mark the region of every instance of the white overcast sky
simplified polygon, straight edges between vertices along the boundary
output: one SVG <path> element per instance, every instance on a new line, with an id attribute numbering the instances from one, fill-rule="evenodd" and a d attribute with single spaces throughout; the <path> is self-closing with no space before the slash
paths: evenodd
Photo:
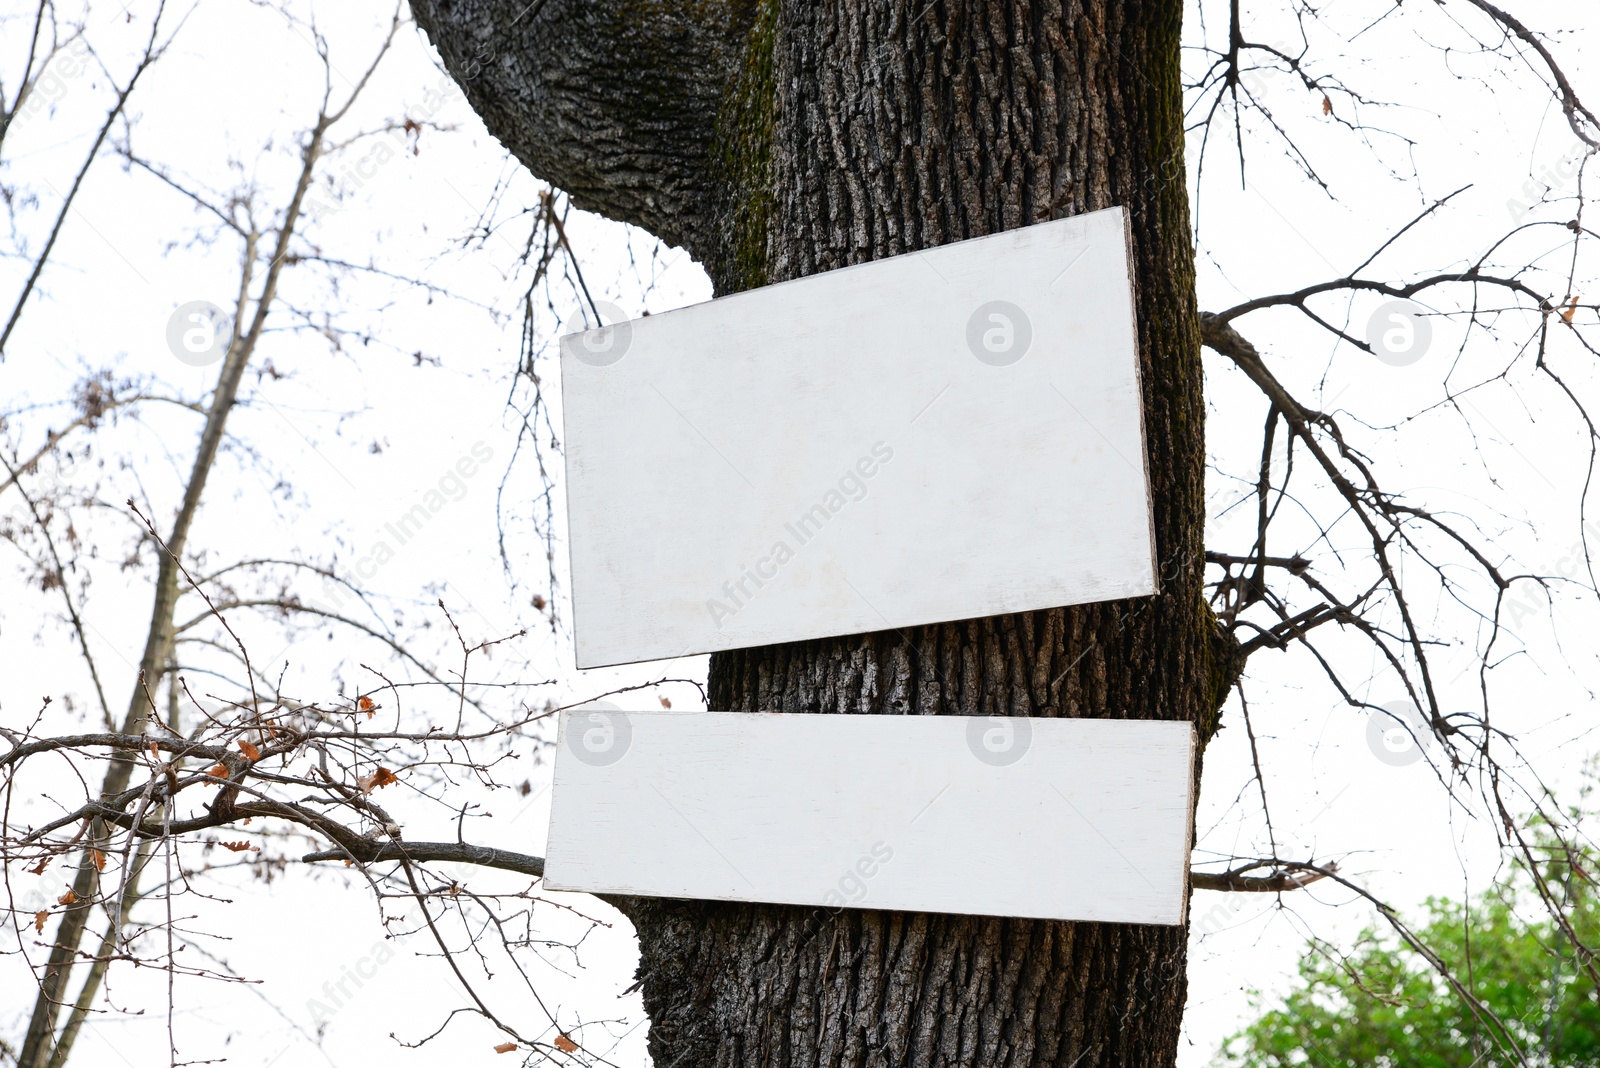
<path id="1" fill-rule="evenodd" d="M 454 128 L 422 131 L 413 151 L 355 152 L 332 170 L 345 199 L 308 232 L 327 255 L 443 284 L 464 301 L 357 278 L 332 287 L 300 269 L 285 286 L 297 307 L 338 309 L 342 324 L 375 336 L 337 352 L 308 332 L 273 334 L 259 355 L 284 377 L 249 375 L 233 427 L 241 447 L 220 464 L 195 540 L 217 559 L 301 551 L 350 563 L 476 444 L 493 460 L 372 582 L 410 627 L 442 596 L 477 638 L 531 630 L 484 669 L 493 680 L 555 679 L 517 700 L 565 702 L 638 681 L 705 677 L 704 658 L 584 673 L 573 670 L 569 631 L 552 633 L 530 599 L 543 588 L 543 547 L 522 517 L 537 483 L 505 405 L 517 359 L 516 321 L 498 322 L 475 302 L 514 316 L 519 290 L 509 272 L 527 225 L 513 220 L 480 243 L 462 242 L 498 190 L 503 220 L 533 206 L 540 186 L 487 134 L 415 29 L 405 28 L 360 107 L 356 128 L 407 115 Z M 1359 118 L 1393 133 L 1351 133 L 1352 104 L 1335 96 L 1336 117 L 1282 73 L 1254 82 L 1329 185 L 1320 190 L 1256 121 L 1242 184 L 1231 140 L 1214 137 L 1198 204 L 1200 308 L 1212 310 L 1346 273 L 1433 200 L 1470 184 L 1438 220 L 1416 229 L 1368 270 L 1373 277 L 1420 275 L 1469 263 L 1504 231 L 1531 175 L 1560 184 L 1576 140 L 1526 67 L 1473 52 L 1448 16 L 1488 31 L 1453 4 L 1390 15 L 1354 41 L 1313 38 L 1321 66 L 1372 101 Z M 365 886 L 334 872 L 229 881 L 216 902 L 184 901 L 216 951 L 257 984 L 180 983 L 177 1029 L 183 1055 L 242 1064 L 429 1064 L 489 1056 L 493 1028 L 464 1020 L 419 1052 L 394 1044 L 430 1032 L 462 999 L 443 964 L 410 938 L 378 964 L 382 933 Z M 1491 378 L 1526 339 L 1520 325 L 1461 353 L 1446 322 L 1423 360 L 1398 368 L 1332 345 L 1286 312 L 1237 322 L 1304 399 L 1345 414 L 1385 477 L 1436 507 L 1473 516 L 1526 571 L 1557 572 L 1577 541 L 1586 448 L 1581 427 L 1551 393 L 1520 370 L 1456 410 L 1438 406 L 1446 385 Z M 0 371 L 6 449 L 35 447 L 44 428 L 67 420 L 57 403 L 86 369 L 105 367 L 198 398 L 215 372 L 180 364 L 165 344 L 168 316 L 186 301 L 231 303 L 238 249 L 169 188 L 106 159 L 95 167 Z M 1365 718 L 1344 705 L 1302 653 L 1257 655 L 1248 688 L 1281 854 L 1332 860 L 1399 907 L 1480 889 L 1499 863 L 1491 828 L 1449 800 L 1428 763 L 1392 768 L 1368 749 Z M 245 0 L 203 0 L 133 99 L 135 150 L 217 190 L 249 180 L 276 206 L 296 165 L 294 147 L 320 96 L 321 70 L 305 36 Z M 1249 1013 L 1248 988 L 1281 989 L 1310 933 L 1346 940 L 1372 917 L 1346 893 L 1318 890 L 1280 901 L 1268 895 L 1196 894 L 1183 1066 L 1198 1068 Z M 1569 785 L 1589 752 L 1596 624 L 1593 595 L 1560 597 L 1554 617 L 1528 617 L 1495 683 L 1501 718 L 1553 784 Z M 534 970 L 542 995 L 611 1064 L 647 1064 L 632 937 L 624 920 L 590 898 L 567 902 L 605 920 L 576 955 L 552 951 Z M 88 680 L 49 601 L 10 563 L 0 571 L 0 717 L 10 726 L 30 719 L 44 694 L 85 708 Z M 0 180 L 36 190 L 46 211 L 22 213 L 31 247 L 87 146 L 108 94 L 105 76 L 89 68 L 51 82 L 49 106 L 25 116 L 7 139 Z M 707 300 L 711 286 L 688 255 L 599 217 L 575 213 L 567 224 L 590 286 L 634 313 Z M 193 420 L 158 406 L 95 437 L 102 501 L 151 500 L 167 515 L 193 446 Z M 1269 848 L 1236 701 L 1206 756 L 1196 860 Z M 74 1061 L 88 1068 L 165 1064 L 164 991 L 142 975 L 112 970 L 112 1009 L 87 1026 Z M 143 576 L 105 561 L 86 607 L 112 706 L 125 705 L 149 607 Z M 1244 378 L 1208 351 L 1208 432 L 1211 463 L 1238 476 L 1252 473 L 1264 408 Z M 549 765 L 518 752 L 531 794 L 483 798 L 495 815 L 471 831 L 482 842 L 537 854 L 543 849 Z M 307 698 L 362 683 L 343 638 L 255 651 Z M 1554 46 L 1581 93 L 1600 101 L 1583 33 L 1594 12 L 1544 0 L 1515 5 L 1529 25 L 1563 32 Z M 338 78 L 353 77 L 371 55 L 387 13 L 349 3 L 320 8 Z M 1441 597 L 1418 607 L 1460 638 L 1443 653 L 1445 699 L 1471 706 L 1480 623 Z M 141 0 L 92 12 L 88 39 L 121 77 L 155 5 Z M 372 973 L 312 1044 L 309 1000 L 350 969 Z M 0 957 L 0 1000 L 8 1034 L 19 1034 L 32 985 L 14 956 Z M 1347 641 L 1334 646 L 1376 703 L 1404 695 L 1366 649 Z M 1384 0 L 1331 0 L 1327 22 L 1347 39 L 1391 9 Z M 83 524 L 112 561 L 130 545 L 129 522 L 105 508 Z M 1297 40 L 1275 3 L 1257 2 L 1249 36 L 1271 44 Z M 27 3 L 3 0 L 0 59 L 10 77 Z M 525 992 L 502 971 L 483 988 L 504 1012 L 531 1020 Z M 509 590 L 495 544 L 497 495 L 510 515 L 507 542 L 521 585 Z M 556 939 L 583 928 L 557 907 L 539 906 L 539 925 Z M 8 310 L 27 265 L 0 260 L 0 308 Z M 694 688 L 669 682 L 639 696 L 696 708 Z M 1212 512 L 1238 498 L 1238 484 L 1211 472 Z M 409 838 L 447 837 L 435 814 L 418 813 Z M 1211 523 L 1218 540 L 1248 521 L 1237 510 Z M 1354 301 L 1347 313 L 1358 331 L 1377 302 Z M 1574 365 L 1575 386 L 1592 388 L 1592 373 Z M 650 524 L 621 504 L 617 522 Z M 553 362 L 544 394 L 556 403 Z"/>

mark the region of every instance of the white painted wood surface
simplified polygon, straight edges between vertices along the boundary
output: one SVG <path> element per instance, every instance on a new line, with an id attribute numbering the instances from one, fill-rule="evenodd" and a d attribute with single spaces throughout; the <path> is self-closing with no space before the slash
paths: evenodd
<path id="1" fill-rule="evenodd" d="M 562 380 L 574 623 L 580 668 L 1150 594 L 1156 586 L 1125 216 L 1116 208 L 800 279 L 562 339 Z"/>
<path id="2" fill-rule="evenodd" d="M 1190 851 L 1194 736 L 1189 724 L 1151 721 L 934 716 L 578 711 L 562 713 L 544 879 L 549 889 L 658 896 L 1092 921 L 1179 924 L 1184 921 Z"/>

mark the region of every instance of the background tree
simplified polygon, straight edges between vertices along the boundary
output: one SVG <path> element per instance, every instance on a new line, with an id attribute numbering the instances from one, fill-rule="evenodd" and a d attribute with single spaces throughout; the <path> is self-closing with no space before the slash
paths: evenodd
<path id="1" fill-rule="evenodd" d="M 1301 959 L 1297 981 L 1280 1002 L 1228 1041 L 1218 1063 L 1241 1068 L 1284 1068 L 1293 1064 L 1333 1068 L 1462 1068 L 1517 1064 L 1520 1058 L 1504 1053 L 1479 1017 L 1442 980 L 1435 966 L 1388 929 L 1368 926 L 1347 952 L 1318 940 Z M 1453 974 L 1465 977 L 1474 995 L 1504 1024 L 1532 1064 L 1580 1068 L 1600 1065 L 1600 1007 L 1594 983 L 1576 956 L 1598 936 L 1593 857 L 1570 860 L 1559 842 L 1546 834 L 1533 834 L 1541 861 L 1539 879 L 1557 891 L 1578 943 L 1542 909 L 1527 869 L 1519 862 L 1498 884 L 1466 903 L 1430 897 L 1416 934 Z M 1269 1001 L 1259 990 L 1258 1004 Z"/>
<path id="2" fill-rule="evenodd" d="M 35 365 L 49 358 L 51 301 L 75 272 L 60 252 L 76 233 L 103 237 L 83 215 L 79 193 L 116 164 L 146 200 L 195 217 L 191 233 L 168 243 L 167 259 L 201 259 L 221 244 L 238 264 L 228 308 L 195 301 L 175 309 L 160 347 L 175 375 L 161 376 L 118 352 L 84 352 L 73 380 L 41 398 L 35 391 L 49 376 L 33 367 L 0 411 L 0 503 L 10 505 L 0 527 L 35 598 L 19 614 L 44 637 L 58 616 L 94 705 L 20 710 L 11 692 L 0 732 L 13 746 L 3 758 L 7 836 L 7 901 L 13 933 L 37 983 L 24 1033 L 0 1046 L 0 1058 L 31 1068 L 58 1068 L 70 1059 L 84 1024 L 98 1012 L 111 963 L 152 961 L 190 976 L 229 974 L 218 958 L 186 969 L 172 955 L 194 946 L 172 925 L 172 897 L 204 894 L 205 877 L 243 866 L 268 879 L 284 864 L 244 838 L 195 837 L 194 832 L 260 817 L 232 811 L 239 787 L 225 786 L 202 818 L 185 813 L 176 796 L 252 751 L 271 759 L 274 714 L 303 725 L 319 720 L 319 704 L 286 693 L 287 664 L 271 652 L 336 630 L 360 663 L 362 651 L 404 688 L 433 686 L 452 693 L 456 739 L 521 737 L 541 714 L 487 703 L 507 682 L 466 667 L 498 642 L 461 642 L 442 602 L 407 627 L 400 608 L 371 589 L 368 555 L 342 559 L 334 537 L 245 549 L 228 502 L 243 481 L 264 484 L 269 503 L 294 507 L 294 479 L 251 424 L 252 413 L 283 414 L 292 402 L 274 385 L 305 373 L 311 352 L 399 351 L 407 365 L 427 369 L 439 358 L 351 313 L 356 300 L 450 302 L 496 321 L 501 313 L 376 258 L 381 233 L 347 241 L 326 222 L 352 193 L 351 179 L 443 132 L 432 118 L 451 85 L 443 79 L 405 115 L 384 114 L 363 100 L 406 22 L 401 7 L 345 58 L 308 8 L 260 6 L 320 63 L 322 83 L 289 146 L 250 145 L 242 158 L 163 157 L 169 131 L 141 126 L 130 106 L 185 28 L 194 8 L 120 13 L 42 3 L 6 15 L 6 68 L 0 71 L 0 191 L 9 214 L 6 282 L 17 281 L 0 336 L 0 359 Z M 321 758 L 313 782 L 333 789 L 320 810 L 290 802 L 308 836 L 277 836 L 280 848 L 358 846 L 389 822 L 368 798 L 383 760 L 421 772 L 412 789 L 448 781 L 453 758 L 400 753 L 348 727 L 378 714 L 375 701 L 349 694 L 331 721 L 343 741 L 294 749 Z M 87 131 L 70 184 L 58 187 L 41 165 L 21 171 L 7 153 L 49 121 L 53 132 Z M 148 620 L 129 671 L 108 668 L 107 630 L 135 640 L 116 603 L 97 595 L 134 574 L 149 582 Z M 51 775 L 30 756 L 96 753 L 73 771 L 86 798 L 40 826 L 27 826 L 26 804 L 57 797 Z M 186 821 L 203 858 L 187 866 L 167 848 Z M 326 813 L 351 801 L 362 811 L 351 836 L 318 833 L 338 826 Z M 62 893 L 43 896 L 25 884 L 72 866 Z M 552 196 L 530 230 L 529 248 L 563 208 Z M 490 780 L 495 757 L 457 767 Z M 149 460 L 147 428 L 171 470 Z M 464 862 L 469 855 L 448 848 L 432 860 Z M 472 805 L 453 800 L 457 821 Z M 542 267 L 560 251 L 546 243 Z M 130 51 L 101 53 L 112 40 Z M 527 863 L 500 863 L 525 876 Z"/>

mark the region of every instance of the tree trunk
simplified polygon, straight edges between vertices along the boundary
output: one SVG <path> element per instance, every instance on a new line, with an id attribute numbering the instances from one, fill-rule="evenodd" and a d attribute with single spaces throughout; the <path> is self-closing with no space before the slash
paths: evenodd
<path id="1" fill-rule="evenodd" d="M 715 4 L 637 0 L 549 0 L 521 25 L 509 0 L 413 0 L 416 13 L 489 126 L 538 174 L 574 192 L 579 205 L 656 228 L 700 257 L 723 293 L 1111 206 L 1126 205 L 1132 221 L 1139 338 L 1161 592 L 1157 597 L 716 654 L 710 665 L 711 708 L 784 712 L 1092 716 L 1191 720 L 1209 738 L 1232 665 L 1202 598 L 1203 414 L 1199 341 L 1183 162 L 1178 0 L 800 0 Z M 1184 929 L 643 899 L 620 902 L 638 930 L 650 1050 L 657 1068 L 870 1068 L 897 1066 L 1140 1068 L 1173 1064 L 1186 993 Z M 632 156 L 668 171 L 647 211 L 631 167 L 615 187 L 596 179 L 596 162 L 626 156 L 629 138 L 641 139 Z M 630 96 L 646 85 L 670 86 L 647 116 L 631 110 Z M 605 64 L 623 46 L 645 66 Z"/>

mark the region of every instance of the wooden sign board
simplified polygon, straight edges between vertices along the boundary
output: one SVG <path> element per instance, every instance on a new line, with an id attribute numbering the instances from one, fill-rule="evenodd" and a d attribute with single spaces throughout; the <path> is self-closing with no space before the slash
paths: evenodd
<path id="1" fill-rule="evenodd" d="M 1151 594 L 1156 590 L 1126 217 L 1116 208 L 833 271 L 563 338 L 562 379 L 574 626 L 579 667 L 591 667 Z"/>
<path id="2" fill-rule="evenodd" d="M 1195 738 L 1188 723 L 1090 719 L 576 710 L 561 714 L 544 882 L 549 889 L 619 894 L 1073 920 L 1181 925 L 1186 914 Z"/>

